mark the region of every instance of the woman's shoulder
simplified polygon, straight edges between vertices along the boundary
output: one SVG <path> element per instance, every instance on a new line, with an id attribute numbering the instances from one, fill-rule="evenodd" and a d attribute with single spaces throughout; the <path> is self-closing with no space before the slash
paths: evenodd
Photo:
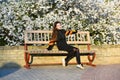
<path id="1" fill-rule="evenodd" d="M 59 30 L 62 32 L 66 32 L 66 30 L 64 29 Z"/>
<path id="2" fill-rule="evenodd" d="M 65 29 L 61 29 L 61 31 L 67 31 Z"/>
<path id="3" fill-rule="evenodd" d="M 63 33 L 67 32 L 66 31 L 65 29 L 61 29 L 59 30 L 58 31 L 58 32 Z"/>
<path id="4" fill-rule="evenodd" d="M 61 30 L 57 30 L 60 31 L 67 31 L 64 29 L 59 29 Z"/>

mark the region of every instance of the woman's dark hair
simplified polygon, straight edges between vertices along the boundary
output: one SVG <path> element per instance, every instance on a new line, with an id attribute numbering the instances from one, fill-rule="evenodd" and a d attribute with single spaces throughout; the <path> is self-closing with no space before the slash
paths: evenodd
<path id="1" fill-rule="evenodd" d="M 52 39 L 53 40 L 55 40 L 56 42 L 57 38 L 57 28 L 56 27 L 58 23 L 62 23 L 58 21 L 56 21 L 53 26 Z"/>

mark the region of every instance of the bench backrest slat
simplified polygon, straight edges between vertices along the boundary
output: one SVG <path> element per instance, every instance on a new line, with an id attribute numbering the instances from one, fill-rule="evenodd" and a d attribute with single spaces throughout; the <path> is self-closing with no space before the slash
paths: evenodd
<path id="1" fill-rule="evenodd" d="M 48 44 L 51 38 L 52 32 L 52 31 L 38 30 L 32 30 L 28 31 L 25 31 L 25 44 Z M 69 35 L 65 38 L 67 38 L 67 43 L 70 44 L 90 44 L 91 43 L 90 40 L 90 36 L 88 31 L 79 31 L 75 34 Z"/>

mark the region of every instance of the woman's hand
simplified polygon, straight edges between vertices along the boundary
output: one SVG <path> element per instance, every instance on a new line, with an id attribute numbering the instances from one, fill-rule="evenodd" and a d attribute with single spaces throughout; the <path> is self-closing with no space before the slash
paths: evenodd
<path id="1" fill-rule="evenodd" d="M 49 45 L 47 49 L 46 47 L 47 50 L 52 50 L 52 49 L 54 45 Z"/>

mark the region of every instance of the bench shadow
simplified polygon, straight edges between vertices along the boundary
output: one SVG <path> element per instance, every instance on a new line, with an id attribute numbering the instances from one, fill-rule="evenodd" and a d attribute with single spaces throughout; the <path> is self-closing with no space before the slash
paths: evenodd
<path id="1" fill-rule="evenodd" d="M 0 78 L 4 77 L 17 71 L 21 68 L 21 66 L 13 62 L 8 62 L 10 63 L 7 63 L 0 67 Z"/>

